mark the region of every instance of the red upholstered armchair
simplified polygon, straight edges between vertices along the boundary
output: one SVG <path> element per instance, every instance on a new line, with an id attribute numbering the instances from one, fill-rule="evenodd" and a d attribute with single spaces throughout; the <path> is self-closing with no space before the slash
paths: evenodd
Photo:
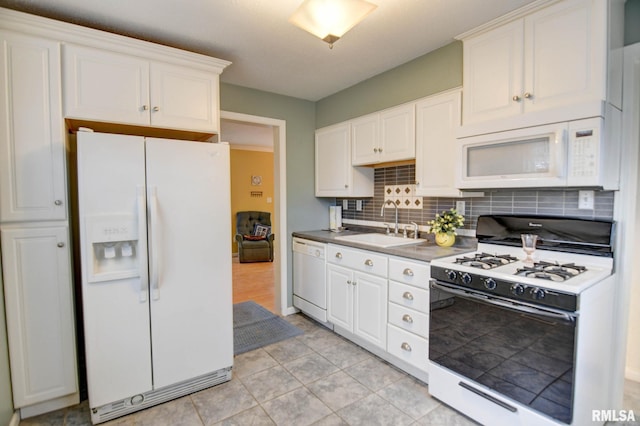
<path id="1" fill-rule="evenodd" d="M 238 254 L 240 263 L 257 262 L 273 261 L 273 248 L 274 234 L 271 233 L 271 221 L 269 212 L 252 211 L 241 211 L 236 213 L 236 233 L 235 238 L 238 245 Z"/>

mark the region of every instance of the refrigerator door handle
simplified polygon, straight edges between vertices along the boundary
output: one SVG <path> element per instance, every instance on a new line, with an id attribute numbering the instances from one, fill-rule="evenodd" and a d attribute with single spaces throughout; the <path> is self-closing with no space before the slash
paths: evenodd
<path id="1" fill-rule="evenodd" d="M 158 240 L 159 236 L 158 229 L 157 198 L 157 187 L 154 186 L 149 187 L 150 197 L 150 216 L 149 220 L 150 224 L 151 241 L 150 248 L 151 260 L 150 264 L 151 268 L 151 294 L 153 300 L 158 300 L 160 297 L 159 286 L 158 255 L 159 245 Z"/>
<path id="2" fill-rule="evenodd" d="M 137 189 L 137 203 L 139 243 L 141 247 L 142 243 L 146 241 L 146 217 L 145 194 L 144 186 L 138 184 Z M 149 284 L 148 279 L 148 274 L 146 256 L 142 253 L 146 253 L 146 247 L 143 251 L 142 247 L 139 251 L 139 270 L 140 278 L 139 301 L 142 303 L 147 301 L 148 295 L 148 288 Z"/>

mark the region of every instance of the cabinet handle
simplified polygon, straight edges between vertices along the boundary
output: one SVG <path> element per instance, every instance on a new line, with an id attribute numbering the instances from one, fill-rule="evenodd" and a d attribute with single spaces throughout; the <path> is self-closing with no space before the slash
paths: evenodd
<path id="1" fill-rule="evenodd" d="M 144 111 L 147 111 L 149 108 L 149 106 L 147 105 L 142 105 L 141 109 Z"/>
<path id="2" fill-rule="evenodd" d="M 408 314 L 404 314 L 402 318 L 403 321 L 409 323 L 413 323 L 413 321 L 412 317 Z"/>
<path id="3" fill-rule="evenodd" d="M 407 352 L 411 352 L 412 350 L 411 346 L 406 342 L 403 342 L 401 345 L 401 349 L 407 351 Z"/>
<path id="4" fill-rule="evenodd" d="M 375 148 L 373 149 L 375 154 L 376 153 L 378 152 L 378 148 Z"/>
<path id="5" fill-rule="evenodd" d="M 55 200 L 54 203 L 57 207 L 58 206 L 62 205 L 62 201 L 60 200 Z"/>
<path id="6" fill-rule="evenodd" d="M 338 259 L 342 259 L 343 256 L 341 252 L 337 252 L 335 255 L 336 258 Z"/>
<path id="7" fill-rule="evenodd" d="M 347 284 L 350 285 L 352 285 L 352 281 L 351 280 L 347 280 Z"/>
<path id="8" fill-rule="evenodd" d="M 413 271 L 409 268 L 405 268 L 403 272 L 404 275 L 408 276 L 413 277 L 414 275 Z"/>
<path id="9" fill-rule="evenodd" d="M 350 185 L 346 184 L 344 185 L 345 189 L 349 187 L 349 186 Z"/>
<path id="10" fill-rule="evenodd" d="M 410 292 L 406 291 L 408 292 L 404 292 L 402 297 L 405 299 L 409 300 L 413 300 L 414 299 L 413 295 Z"/>
<path id="11" fill-rule="evenodd" d="M 528 92 L 525 92 L 527 93 L 523 93 L 525 94 L 523 95 L 525 99 L 528 99 L 532 98 L 532 94 Z"/>
<path id="12" fill-rule="evenodd" d="M 63 242 L 58 242 L 57 245 L 57 247 L 61 248 L 65 246 L 65 243 Z"/>
<path id="13" fill-rule="evenodd" d="M 513 101 L 518 102 L 521 100 L 520 96 L 516 95 L 515 94 L 512 98 Z"/>
<path id="14" fill-rule="evenodd" d="M 154 112 L 158 112 L 160 109 L 160 107 L 156 106 L 154 106 L 153 109 Z"/>
<path id="15" fill-rule="evenodd" d="M 373 266 L 373 261 L 371 259 L 367 259 L 368 260 L 365 260 L 364 264 L 367 266 L 371 266 L 369 267 Z"/>
<path id="16" fill-rule="evenodd" d="M 378 152 L 381 153 L 382 153 L 383 149 L 382 148 L 378 148 Z"/>

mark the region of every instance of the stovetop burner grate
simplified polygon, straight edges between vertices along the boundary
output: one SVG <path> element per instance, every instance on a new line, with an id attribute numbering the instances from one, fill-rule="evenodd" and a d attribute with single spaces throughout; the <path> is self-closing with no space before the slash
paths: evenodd
<path id="1" fill-rule="evenodd" d="M 562 264 L 543 261 L 540 261 L 533 264 L 533 266 L 527 266 L 517 269 L 515 275 L 533 278 L 539 278 L 557 282 L 565 281 L 586 271 L 586 267 L 570 263 Z"/>
<path id="2" fill-rule="evenodd" d="M 477 253 L 472 256 L 464 256 L 455 259 L 453 263 L 476 268 L 487 269 L 492 269 L 504 265 L 518 261 L 516 257 L 506 254 L 499 255 L 497 254 L 489 254 L 484 252 L 482 253 Z"/>

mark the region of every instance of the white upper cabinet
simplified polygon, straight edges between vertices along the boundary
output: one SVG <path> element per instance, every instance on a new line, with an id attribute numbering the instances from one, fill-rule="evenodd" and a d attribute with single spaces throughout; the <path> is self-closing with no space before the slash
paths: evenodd
<path id="1" fill-rule="evenodd" d="M 315 196 L 320 197 L 373 197 L 374 185 L 373 169 L 352 166 L 351 157 L 351 123 L 343 123 L 316 130 L 315 139 Z"/>
<path id="2" fill-rule="evenodd" d="M 367 165 L 388 162 L 415 159 L 415 118 L 414 103 L 405 104 L 376 113 L 367 115 L 351 121 L 352 127 L 352 139 L 353 165 Z"/>
<path id="3" fill-rule="evenodd" d="M 66 215 L 65 150 L 63 140 L 60 88 L 60 46 L 58 42 L 0 30 L 0 130 L 0 209 L 0 222 L 49 220 L 65 220 Z"/>
<path id="4" fill-rule="evenodd" d="M 454 197 L 483 195 L 483 193 L 474 193 L 462 192 L 455 187 L 456 177 L 459 165 L 456 132 L 460 125 L 461 115 L 461 90 L 455 90 L 424 98 L 416 103 L 416 195 L 442 197 Z"/>
<path id="5" fill-rule="evenodd" d="M 464 42 L 463 81 L 464 89 L 463 112 L 463 127 L 494 120 L 498 127 L 483 130 L 495 131 L 552 121 L 561 121 L 579 118 L 585 114 L 597 113 L 601 102 L 606 99 L 606 53 L 607 45 L 606 16 L 606 2 L 595 0 L 564 0 L 489 30 L 466 37 L 461 36 Z M 512 120 L 500 123 L 504 119 Z"/>
<path id="6" fill-rule="evenodd" d="M 86 120 L 207 132 L 219 132 L 219 75 L 214 72 L 206 72 L 199 69 L 153 61 L 130 55 L 75 45 L 65 45 L 63 50 L 64 60 L 64 112 L 66 117 Z"/>

